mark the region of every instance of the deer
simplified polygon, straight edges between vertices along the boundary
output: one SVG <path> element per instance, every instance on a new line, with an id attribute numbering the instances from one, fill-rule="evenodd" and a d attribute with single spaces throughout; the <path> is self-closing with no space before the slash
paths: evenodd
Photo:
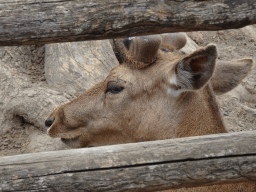
<path id="1" fill-rule="evenodd" d="M 217 50 L 216 45 L 210 44 L 191 53 L 182 52 L 181 48 L 186 45 L 186 37 L 180 33 L 166 34 L 123 38 L 125 60 L 111 70 L 105 80 L 100 82 L 73 100 L 55 109 L 45 120 L 45 125 L 49 136 L 55 138 L 61 138 L 62 142 L 73 148 L 90 147 L 115 144 L 148 141 L 222 133 L 227 133 L 215 96 L 229 92 L 233 89 L 249 74 L 253 66 L 253 60 L 248 58 L 230 61 L 217 61 Z M 214 191 L 237 192 L 242 190 L 247 191 L 256 191 L 256 185 L 252 182 L 244 182 L 244 183 L 207 186 L 196 188 L 172 190 L 181 192 Z"/>

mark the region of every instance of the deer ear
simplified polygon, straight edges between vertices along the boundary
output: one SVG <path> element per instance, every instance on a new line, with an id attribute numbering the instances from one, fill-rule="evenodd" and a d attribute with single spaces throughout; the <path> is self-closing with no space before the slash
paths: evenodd
<path id="1" fill-rule="evenodd" d="M 205 47 L 200 49 L 185 57 L 180 61 L 177 63 L 175 67 L 170 73 L 169 83 L 170 83 L 169 93 L 174 96 L 178 96 L 181 93 L 186 91 L 190 91 L 197 90 L 203 87 L 209 80 L 212 77 L 215 66 L 215 64 L 217 56 L 217 50 L 215 45 L 209 45 Z"/>
<path id="2" fill-rule="evenodd" d="M 125 49 L 126 61 L 126 63 L 135 68 L 143 68 L 153 63 L 157 58 L 158 53 L 160 46 L 162 42 L 162 39 L 160 35 L 151 35 L 149 36 L 145 36 L 135 37 L 125 38 L 123 41 Z"/>
<path id="3" fill-rule="evenodd" d="M 253 65 L 253 60 L 251 59 L 239 59 L 241 60 L 227 61 L 219 61 L 217 62 L 213 76 L 210 81 L 212 85 L 213 89 L 215 93 L 220 95 L 232 90 L 234 88 L 241 83 L 241 82 L 248 74 L 252 69 Z"/>

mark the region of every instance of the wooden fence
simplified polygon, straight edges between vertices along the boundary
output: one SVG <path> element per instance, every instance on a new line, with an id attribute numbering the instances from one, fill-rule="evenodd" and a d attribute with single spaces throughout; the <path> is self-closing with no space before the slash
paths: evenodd
<path id="1" fill-rule="evenodd" d="M 183 187 L 193 187 L 214 184 L 256 180 L 256 131 L 249 131 L 233 133 L 191 137 L 138 143 L 116 145 L 99 147 L 68 150 L 36 153 L 12 156 L 0 157 L 0 191 L 60 191 L 64 192 L 77 191 L 149 191 L 180 188 Z"/>
<path id="2" fill-rule="evenodd" d="M 138 0 L 5 0 L 0 2 L 0 46 L 7 45 L 18 45 L 27 44 L 50 43 L 101 39 L 116 38 L 157 33 L 176 32 L 183 31 L 214 30 L 233 29 L 256 23 L 256 0 L 250 0 L 172 0 L 159 1 L 145 0 L 144 1 Z"/>

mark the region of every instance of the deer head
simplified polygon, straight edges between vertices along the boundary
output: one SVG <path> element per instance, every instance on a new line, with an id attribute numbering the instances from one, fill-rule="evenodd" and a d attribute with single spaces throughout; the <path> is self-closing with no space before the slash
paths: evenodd
<path id="1" fill-rule="evenodd" d="M 74 147 L 83 147 L 122 143 L 144 141 L 198 135 L 226 132 L 215 98 L 214 93 L 222 94 L 232 89 L 239 84 L 244 77 L 248 74 L 253 65 L 253 61 L 248 59 L 226 62 L 218 62 L 216 65 L 217 51 L 215 45 L 211 45 L 201 48 L 190 54 L 185 54 L 179 51 L 186 43 L 186 39 L 183 35 L 177 34 L 163 34 L 147 36 L 127 38 L 123 40 L 125 50 L 126 60 L 118 66 L 112 69 L 106 79 L 85 92 L 75 99 L 55 109 L 47 118 L 45 122 L 48 135 L 52 137 L 59 137 L 67 144 Z"/>

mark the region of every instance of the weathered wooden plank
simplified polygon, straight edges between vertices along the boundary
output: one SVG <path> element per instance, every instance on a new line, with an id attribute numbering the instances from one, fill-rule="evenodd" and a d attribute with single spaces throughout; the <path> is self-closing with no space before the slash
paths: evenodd
<path id="1" fill-rule="evenodd" d="M 0 45 L 13 45 L 62 42 L 103 39 L 142 35 L 157 33 L 186 31 L 207 30 L 233 29 L 256 23 L 256 0 L 209 0 L 203 1 L 185 0 L 177 0 L 157 1 L 147 0 L 143 1 L 139 0 L 46 0 L 2 0 L 0 3 Z"/>
<path id="2" fill-rule="evenodd" d="M 35 190 L 46 191 L 137 191 L 146 190 L 150 191 L 186 187 L 192 187 L 213 184 L 256 180 L 256 131 L 202 136 L 147 142 L 80 149 L 61 151 L 46 152 L 5 157 L 0 157 L 0 191 L 31 191 Z"/>

